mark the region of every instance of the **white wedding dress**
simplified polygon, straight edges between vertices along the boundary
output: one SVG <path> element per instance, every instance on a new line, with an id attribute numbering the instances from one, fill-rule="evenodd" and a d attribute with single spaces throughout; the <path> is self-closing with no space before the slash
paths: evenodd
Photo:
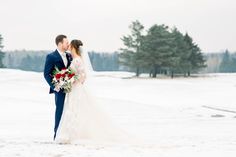
<path id="1" fill-rule="evenodd" d="M 113 143 L 126 142 L 130 138 L 128 134 L 114 125 L 111 121 L 109 117 L 104 113 L 96 102 L 95 99 L 87 89 L 86 91 L 86 79 L 84 85 L 78 80 L 72 87 L 72 91 L 66 95 L 66 99 L 65 101 L 64 108 L 62 116 L 57 133 L 55 141 L 58 143 L 66 144 L 69 143 L 78 143 L 91 142 L 108 143 L 112 142 Z M 72 62 L 70 67 L 81 77 L 80 80 L 85 79 L 86 73 L 84 63 L 82 58 L 78 57 L 79 58 L 74 58 Z"/>

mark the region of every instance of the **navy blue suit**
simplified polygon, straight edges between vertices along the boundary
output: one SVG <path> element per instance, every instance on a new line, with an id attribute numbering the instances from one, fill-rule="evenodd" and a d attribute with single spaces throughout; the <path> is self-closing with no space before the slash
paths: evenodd
<path id="1" fill-rule="evenodd" d="M 44 77 L 48 84 L 49 84 L 50 88 L 49 92 L 50 94 L 53 93 L 55 94 L 55 102 L 56 106 L 55 117 L 54 136 L 54 140 L 55 139 L 57 130 L 59 125 L 63 110 L 65 97 L 65 94 L 62 89 L 58 92 L 54 91 L 54 87 L 55 88 L 52 83 L 52 73 L 56 66 L 60 71 L 63 68 L 67 68 L 70 66 L 72 59 L 71 55 L 68 53 L 66 53 L 66 56 L 68 63 L 66 66 L 64 64 L 61 56 L 57 50 L 55 50 L 55 51 L 47 55 L 45 64 L 44 73 Z"/>

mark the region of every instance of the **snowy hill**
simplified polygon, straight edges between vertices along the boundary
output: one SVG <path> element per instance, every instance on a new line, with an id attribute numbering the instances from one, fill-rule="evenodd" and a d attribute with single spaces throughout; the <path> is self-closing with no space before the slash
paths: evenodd
<path id="1" fill-rule="evenodd" d="M 94 145 L 57 145 L 52 142 L 54 114 L 54 96 L 48 94 L 48 86 L 44 80 L 42 73 L 28 72 L 17 70 L 1 69 L 0 85 L 1 89 L 0 94 L 0 156 L 7 157 L 19 156 L 28 157 L 75 157 L 80 156 L 87 157 L 91 156 L 96 157 L 155 157 L 159 156 L 172 157 L 179 156 L 183 157 L 204 156 L 236 156 L 236 147 L 236 101 L 235 97 L 236 93 L 236 74 L 214 74 L 207 77 L 195 78 L 159 79 L 126 79 L 133 75 L 129 73 L 113 72 L 98 73 L 94 86 L 96 87 L 94 92 L 107 113 L 118 123 L 120 127 L 141 138 L 149 141 L 149 147 L 145 146 L 122 146 L 116 145 L 112 146 Z"/>

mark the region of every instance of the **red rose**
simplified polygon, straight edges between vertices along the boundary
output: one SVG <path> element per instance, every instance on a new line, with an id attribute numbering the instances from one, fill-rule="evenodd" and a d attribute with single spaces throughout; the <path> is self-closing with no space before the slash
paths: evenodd
<path id="1" fill-rule="evenodd" d="M 62 76 L 64 79 L 65 75 L 66 74 L 61 74 L 61 78 Z"/>
<path id="2" fill-rule="evenodd" d="M 73 73 L 71 74 L 69 74 L 68 77 L 71 78 L 76 74 Z"/>
<path id="3" fill-rule="evenodd" d="M 59 73 L 55 75 L 56 79 L 59 80 L 61 76 L 61 74 Z"/>

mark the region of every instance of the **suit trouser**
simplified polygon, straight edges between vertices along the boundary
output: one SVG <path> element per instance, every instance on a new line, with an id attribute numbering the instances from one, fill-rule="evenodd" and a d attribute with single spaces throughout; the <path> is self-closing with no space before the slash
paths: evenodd
<path id="1" fill-rule="evenodd" d="M 55 92 L 55 103 L 56 105 L 55 118 L 54 134 L 54 138 L 55 140 L 57 130 L 60 122 L 63 111 L 64 106 L 65 96 L 66 94 L 61 91 L 59 92 Z"/>

